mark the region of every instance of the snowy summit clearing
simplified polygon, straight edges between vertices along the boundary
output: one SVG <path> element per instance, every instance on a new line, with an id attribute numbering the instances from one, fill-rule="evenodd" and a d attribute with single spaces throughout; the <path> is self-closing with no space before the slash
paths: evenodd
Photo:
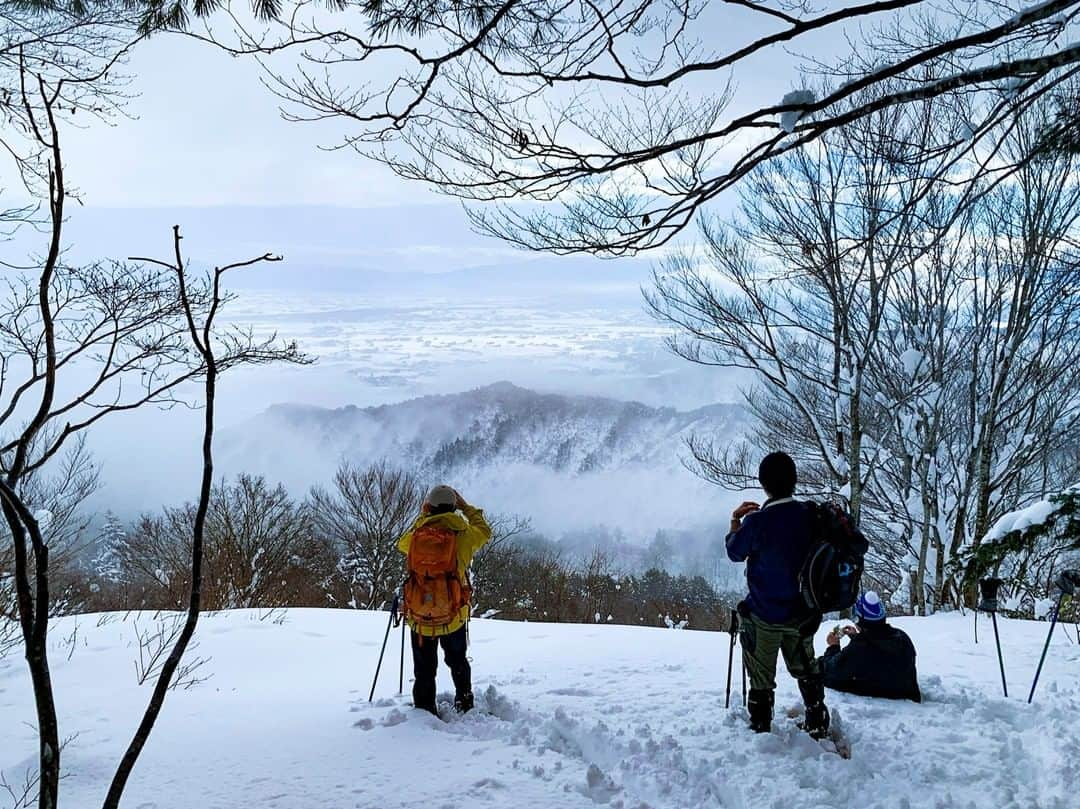
<path id="1" fill-rule="evenodd" d="M 211 679 L 170 694 L 161 719 L 133 775 L 124 806 L 142 809 L 316 809 L 452 808 L 470 806 L 523 809 L 606 805 L 625 809 L 710 807 L 799 809 L 896 807 L 1058 809 L 1075 806 L 1080 789 L 1080 649 L 1072 626 L 1056 630 L 1033 706 L 1025 703 L 1048 624 L 999 619 L 1011 698 L 1004 700 L 990 623 L 980 619 L 980 644 L 974 645 L 971 614 L 895 621 L 916 641 L 923 705 L 827 694 L 828 704 L 852 744 L 853 759 L 845 761 L 798 732 L 784 712 L 800 703 L 794 681 L 778 676 L 777 721 L 772 734 L 756 737 L 746 729 L 737 656 L 731 710 L 723 709 L 728 640 L 725 634 L 645 628 L 473 620 L 471 628 L 477 711 L 445 722 L 410 708 L 408 695 L 397 696 L 399 634 L 392 634 L 373 705 L 366 701 L 388 614 L 296 609 L 270 615 L 245 610 L 203 616 L 194 655 L 209 659 L 197 674 Z M 61 807 L 99 807 L 109 779 L 150 693 L 135 682 L 136 626 L 144 633 L 155 619 L 145 615 L 69 617 L 54 622 L 52 656 L 62 736 L 73 737 L 64 751 Z M 19 782 L 36 760 L 31 692 L 23 660 L 11 654 L 0 663 L 0 766 L 8 782 Z M 439 686 L 449 687 L 449 675 L 441 668 Z M 820 652 L 830 623 L 817 638 Z"/>

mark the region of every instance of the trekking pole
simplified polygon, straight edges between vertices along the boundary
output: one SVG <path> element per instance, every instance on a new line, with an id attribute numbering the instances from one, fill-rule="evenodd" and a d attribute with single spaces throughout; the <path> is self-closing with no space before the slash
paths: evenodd
<path id="1" fill-rule="evenodd" d="M 1051 618 L 1051 625 L 1042 652 L 1028 700 L 1028 705 L 1032 702 L 1035 691 L 1048 650 L 1055 625 L 1058 619 L 1063 601 L 1066 595 L 1073 595 L 1080 586 L 1080 570 L 1065 570 L 1059 577 L 1056 584 L 1061 592 Z"/>
<path id="2" fill-rule="evenodd" d="M 390 631 L 394 623 L 394 618 L 398 608 L 398 595 L 395 593 L 390 610 L 390 614 L 375 673 L 369 697 L 369 703 L 372 701 L 378 678 Z"/>
<path id="3" fill-rule="evenodd" d="M 978 608 L 974 612 L 974 628 L 975 644 L 978 644 Z"/>
<path id="4" fill-rule="evenodd" d="M 1062 592 L 1053 610 L 1050 627 L 1041 655 L 1027 702 L 1031 704 L 1045 660 L 1063 600 L 1066 594 Z"/>
<path id="5" fill-rule="evenodd" d="M 401 626 L 400 663 L 399 668 L 399 697 L 403 692 L 404 653 L 407 623 L 404 619 L 404 616 L 399 616 L 399 622 Z"/>
<path id="6" fill-rule="evenodd" d="M 730 708 L 730 701 L 734 651 L 736 642 L 736 632 L 737 612 L 733 609 L 731 612 L 729 628 L 730 637 L 729 652 L 729 658 L 727 670 L 727 674 L 725 704 L 725 709 Z"/>
<path id="7" fill-rule="evenodd" d="M 747 674 L 743 647 L 740 646 L 740 655 L 742 667 L 742 697 L 743 707 L 746 707 L 747 703 Z"/>
<path id="8" fill-rule="evenodd" d="M 1007 685 L 1001 645 L 998 630 L 996 618 L 996 612 L 991 613 L 994 632 L 995 637 L 995 641 L 1001 674 L 1004 697 L 1008 697 Z"/>
<path id="9" fill-rule="evenodd" d="M 1001 674 L 1004 696 L 1008 698 L 1007 684 L 1002 651 L 996 618 L 996 614 L 998 607 L 998 591 L 1003 582 L 1000 578 L 986 578 L 979 580 L 981 599 L 976 610 L 986 611 L 991 614 L 996 647 Z"/>

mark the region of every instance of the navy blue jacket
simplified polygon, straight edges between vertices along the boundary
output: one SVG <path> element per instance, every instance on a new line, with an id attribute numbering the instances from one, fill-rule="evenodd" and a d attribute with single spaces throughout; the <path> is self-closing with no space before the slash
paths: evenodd
<path id="1" fill-rule="evenodd" d="M 916 674 L 916 651 L 909 637 L 902 631 L 889 625 L 885 621 L 873 622 L 861 621 L 859 634 L 852 636 L 848 646 L 842 650 L 837 646 L 830 646 L 822 659 L 822 667 L 826 686 L 833 689 L 864 696 L 922 701 Z"/>
<path id="2" fill-rule="evenodd" d="M 804 621 L 812 612 L 800 593 L 798 578 L 811 546 L 810 515 L 805 503 L 789 498 L 769 502 L 760 510 L 746 516 L 738 530 L 729 534 L 726 539 L 727 554 L 733 562 L 747 561 L 746 572 L 749 587 L 748 608 L 758 618 L 768 623 L 786 624 Z"/>

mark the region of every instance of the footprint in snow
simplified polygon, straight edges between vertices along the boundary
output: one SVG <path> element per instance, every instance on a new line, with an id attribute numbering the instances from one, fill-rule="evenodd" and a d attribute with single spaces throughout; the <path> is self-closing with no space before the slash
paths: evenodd
<path id="1" fill-rule="evenodd" d="M 507 789 L 505 784 L 493 778 L 484 778 L 472 784 L 472 792 L 488 790 L 503 790 Z"/>
<path id="2" fill-rule="evenodd" d="M 384 727 L 392 727 L 404 723 L 408 718 L 406 714 L 400 710 L 395 708 L 388 714 L 384 717 L 380 724 Z"/>

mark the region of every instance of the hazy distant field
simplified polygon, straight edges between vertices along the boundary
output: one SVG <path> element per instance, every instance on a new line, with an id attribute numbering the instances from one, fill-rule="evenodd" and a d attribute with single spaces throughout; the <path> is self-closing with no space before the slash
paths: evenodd
<path id="1" fill-rule="evenodd" d="M 275 399 L 338 406 L 380 404 L 438 392 L 454 392 L 500 380 L 553 392 L 596 394 L 685 409 L 736 398 L 723 373 L 694 366 L 670 354 L 663 343 L 667 330 L 647 315 L 639 296 L 622 294 L 611 303 L 595 295 L 517 299 L 504 296 L 481 298 L 469 293 L 460 296 L 411 298 L 366 295 L 358 293 L 306 293 L 246 290 L 232 309 L 237 322 L 251 323 L 260 334 L 276 331 L 319 357 L 319 368 L 293 372 L 270 368 L 257 374 L 261 383 L 286 377 L 301 384 Z"/>
<path id="2" fill-rule="evenodd" d="M 334 407 L 388 404 L 432 394 L 461 392 L 503 380 L 542 392 L 595 395 L 687 410 L 719 401 L 737 401 L 737 392 L 725 372 L 693 366 L 671 355 L 663 344 L 665 329 L 646 314 L 635 286 L 600 295 L 569 285 L 565 295 L 479 296 L 480 285 L 466 273 L 453 273 L 455 294 L 443 300 L 426 289 L 419 295 L 244 289 L 231 307 L 233 319 L 264 335 L 275 331 L 318 357 L 316 366 L 247 369 L 225 377 L 220 389 L 219 473 L 228 475 L 247 468 L 290 483 L 327 474 L 337 461 L 281 432 L 235 437 L 249 428 L 247 421 L 276 403 L 295 403 Z M 200 413 L 177 408 L 163 415 L 153 411 L 139 412 L 107 426 L 95 436 L 91 446 L 104 467 L 102 502 L 131 513 L 189 497 L 197 461 Z M 609 470 L 595 481 L 565 479 L 550 470 L 541 470 L 530 485 L 542 511 L 559 502 L 581 501 L 567 517 L 568 529 L 591 519 L 611 519 L 589 506 L 621 480 L 633 491 L 656 489 L 686 494 L 653 506 L 651 525 L 682 521 L 702 494 L 701 484 L 677 462 L 682 445 L 671 447 L 672 459 L 650 485 L 644 469 Z M 501 483 L 481 486 L 493 493 L 519 490 L 495 469 L 476 478 Z M 260 450 L 249 458 L 235 448 L 246 443 Z M 279 450 L 269 469 L 262 456 L 267 448 Z M 561 520 L 543 521 L 551 528 Z M 391 459 L 407 465 L 409 458 Z"/>

